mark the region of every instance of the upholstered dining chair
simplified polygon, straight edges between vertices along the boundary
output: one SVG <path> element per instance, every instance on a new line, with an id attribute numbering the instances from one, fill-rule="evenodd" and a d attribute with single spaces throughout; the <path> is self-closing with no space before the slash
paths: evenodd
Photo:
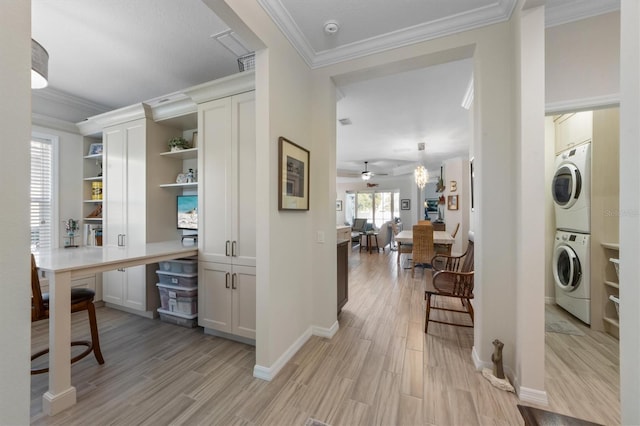
<path id="1" fill-rule="evenodd" d="M 95 307 L 93 301 L 95 294 L 93 290 L 85 288 L 71 288 L 71 313 L 87 310 L 88 313 L 91 336 L 91 341 L 72 341 L 71 346 L 86 346 L 87 348 L 81 353 L 71 359 L 71 363 L 78 361 L 93 352 L 98 363 L 102 365 L 105 362 L 100 348 Z M 33 322 L 49 318 L 49 293 L 42 293 L 36 264 L 34 255 L 31 253 L 31 273 L 32 303 L 31 318 Z M 49 347 L 32 355 L 31 358 L 32 361 L 48 353 Z M 30 374 L 41 374 L 49 371 L 48 367 L 40 369 L 32 369 Z"/>
<path id="2" fill-rule="evenodd" d="M 397 264 L 400 264 L 400 257 L 402 253 L 409 254 L 411 254 L 413 249 L 411 244 L 403 244 L 397 243 Z M 394 220 L 392 223 L 392 230 L 394 237 L 397 236 L 400 231 L 398 225 Z"/>
<path id="3" fill-rule="evenodd" d="M 450 256 L 438 254 L 430 261 L 434 268 L 427 274 L 425 296 L 426 302 L 425 325 L 425 333 L 427 333 L 429 322 L 433 322 L 456 326 L 473 327 L 474 319 L 474 312 L 471 301 L 474 297 L 473 293 L 474 285 L 474 241 L 470 239 L 465 253 L 461 256 Z M 470 314 L 471 325 L 430 319 L 431 309 Z M 464 310 L 453 309 L 435 305 L 435 299 L 439 296 L 443 296 L 460 299 Z"/>
<path id="4" fill-rule="evenodd" d="M 412 262 L 412 277 L 414 277 L 415 271 L 415 267 L 418 265 L 422 265 L 424 269 L 430 265 L 432 258 L 435 254 L 433 234 L 433 226 L 428 220 L 426 223 L 413 226 L 413 239 Z"/>

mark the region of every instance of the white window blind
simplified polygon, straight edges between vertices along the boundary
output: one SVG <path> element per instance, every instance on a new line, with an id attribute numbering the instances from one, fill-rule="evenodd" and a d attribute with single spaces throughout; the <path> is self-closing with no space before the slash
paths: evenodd
<path id="1" fill-rule="evenodd" d="M 35 138 L 31 141 L 30 209 L 31 247 L 32 251 L 51 247 L 53 243 L 53 147 L 51 140 Z"/>

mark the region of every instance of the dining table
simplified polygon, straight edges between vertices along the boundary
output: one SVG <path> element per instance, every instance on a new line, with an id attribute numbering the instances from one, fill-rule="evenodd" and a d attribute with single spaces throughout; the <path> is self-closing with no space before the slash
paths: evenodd
<path id="1" fill-rule="evenodd" d="M 44 272 L 49 281 L 50 307 L 49 334 L 49 389 L 43 396 L 42 405 L 44 414 L 54 415 L 76 404 L 76 389 L 71 384 L 71 321 L 70 302 L 71 280 L 74 278 L 107 271 L 197 255 L 198 251 L 197 244 L 178 241 L 168 241 L 126 246 L 119 246 L 64 248 L 37 251 L 33 253 L 39 270 Z"/>
<path id="2" fill-rule="evenodd" d="M 434 249 L 435 247 L 436 251 L 444 254 L 451 255 L 451 250 L 455 240 L 450 234 L 445 231 L 433 231 Z M 401 230 L 394 238 L 398 245 L 407 244 L 413 244 L 413 230 Z M 401 250 L 398 250 L 398 256 L 400 256 Z"/>

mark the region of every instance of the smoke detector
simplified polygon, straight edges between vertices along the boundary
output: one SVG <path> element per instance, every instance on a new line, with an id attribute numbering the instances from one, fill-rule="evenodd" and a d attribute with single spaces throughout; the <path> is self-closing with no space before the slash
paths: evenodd
<path id="1" fill-rule="evenodd" d="M 332 35 L 338 32 L 340 28 L 338 22 L 334 20 L 331 20 L 324 23 L 324 32 L 328 35 Z"/>

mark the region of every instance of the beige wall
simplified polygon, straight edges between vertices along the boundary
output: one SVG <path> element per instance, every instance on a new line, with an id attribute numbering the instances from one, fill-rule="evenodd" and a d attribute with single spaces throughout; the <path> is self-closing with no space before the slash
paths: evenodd
<path id="1" fill-rule="evenodd" d="M 542 210 L 545 220 L 545 233 L 546 237 L 545 246 L 545 303 L 555 303 L 555 283 L 552 270 L 552 259 L 556 233 L 554 201 L 551 190 L 550 190 L 555 172 L 555 124 L 552 116 L 546 116 L 545 121 L 545 188 L 547 188 L 544 204 Z"/>
<path id="2" fill-rule="evenodd" d="M 444 195 L 446 200 L 444 210 L 444 216 L 447 232 L 453 233 L 457 224 L 461 224 L 456 236 L 454 244 L 452 248 L 452 253 L 457 255 L 462 254 L 466 250 L 468 238 L 470 208 L 469 179 L 469 161 L 465 158 L 455 158 L 444 161 L 444 176 L 445 190 L 442 195 Z M 448 196 L 458 195 L 458 210 L 448 210 Z M 456 191 L 451 191 L 451 181 L 456 181 Z"/>
<path id="3" fill-rule="evenodd" d="M 546 97 L 547 111 L 554 112 L 572 110 L 585 106 L 590 107 L 597 105 L 609 105 L 619 100 L 620 83 L 620 15 L 618 11 L 546 29 L 545 47 Z"/>
<path id="4" fill-rule="evenodd" d="M 29 207 L 29 151 L 31 107 L 30 84 L 30 3 L 19 0 L 3 1 L 0 16 L 0 94 L 0 124 L 3 140 L 0 158 L 0 181 L 3 207 L 0 211 L 0 242 L 0 266 L 2 273 L 3 296 L 0 300 L 0 341 L 3 347 L 0 365 L 0 424 L 29 424 L 30 406 L 30 378 L 29 374 L 30 340 L 30 296 L 29 229 L 28 215 Z"/>

